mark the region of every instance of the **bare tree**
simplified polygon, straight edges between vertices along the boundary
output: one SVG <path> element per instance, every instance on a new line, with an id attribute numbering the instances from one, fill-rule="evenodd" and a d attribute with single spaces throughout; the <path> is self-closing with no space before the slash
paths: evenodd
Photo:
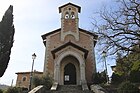
<path id="1" fill-rule="evenodd" d="M 101 45 L 102 51 L 105 50 L 111 55 L 113 55 L 117 53 L 119 51 L 127 53 L 131 52 L 135 52 L 140 53 L 140 0 L 118 0 L 116 1 L 118 5 L 117 9 L 116 7 L 110 12 L 106 9 L 102 10 L 99 12 L 97 13 L 99 14 L 102 21 L 100 22 L 93 22 L 94 27 L 97 29 L 99 37 L 99 41 Z M 133 48 L 136 47 L 137 45 L 137 48 Z"/>

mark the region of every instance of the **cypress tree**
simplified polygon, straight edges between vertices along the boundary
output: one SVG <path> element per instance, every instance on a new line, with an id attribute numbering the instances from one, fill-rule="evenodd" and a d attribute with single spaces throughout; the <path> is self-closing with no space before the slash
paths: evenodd
<path id="1" fill-rule="evenodd" d="M 5 71 L 6 70 L 10 59 L 11 49 L 13 45 L 14 40 L 12 39 L 14 39 L 14 35 L 15 31 L 13 23 L 13 7 L 11 4 L 5 13 L 3 17 L 1 22 L 0 23 L 0 77 L 2 77 Z"/>

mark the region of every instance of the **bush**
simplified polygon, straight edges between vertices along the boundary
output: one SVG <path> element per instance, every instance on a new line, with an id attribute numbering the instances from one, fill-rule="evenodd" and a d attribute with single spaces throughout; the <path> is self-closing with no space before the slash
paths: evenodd
<path id="1" fill-rule="evenodd" d="M 3 93 L 3 91 L 4 90 L 0 89 L 0 93 Z"/>
<path id="2" fill-rule="evenodd" d="M 102 82 L 100 73 L 98 73 L 100 72 L 96 73 L 92 76 L 94 76 L 92 81 L 93 81 L 94 84 L 101 84 Z"/>
<path id="3" fill-rule="evenodd" d="M 94 74 L 93 75 L 92 82 L 95 84 L 99 84 L 106 83 L 107 82 L 106 75 L 105 71 L 104 71 L 100 73 L 99 72 Z"/>
<path id="4" fill-rule="evenodd" d="M 7 93 L 20 93 L 20 88 L 14 87 L 10 87 L 4 92 Z"/>
<path id="5" fill-rule="evenodd" d="M 124 78 L 125 77 L 116 73 L 113 73 L 111 77 L 111 84 L 121 84 L 119 83 L 123 82 Z"/>
<path id="6" fill-rule="evenodd" d="M 43 80 L 43 84 L 46 88 L 48 91 L 50 89 L 53 83 L 53 82 L 52 78 L 48 76 L 44 76 L 42 82 Z"/>
<path id="7" fill-rule="evenodd" d="M 126 82 L 122 82 L 119 86 L 118 91 L 118 93 L 139 93 L 139 91 L 138 87 L 134 86 L 134 85 L 127 81 Z"/>
<path id="8" fill-rule="evenodd" d="M 134 83 L 140 83 L 140 71 L 136 71 L 134 70 L 130 72 L 130 75 L 129 80 Z"/>
<path id="9" fill-rule="evenodd" d="M 39 76 L 34 76 L 33 79 L 33 85 L 36 87 L 40 85 L 42 85 L 42 81 L 41 78 L 37 77 Z"/>
<path id="10" fill-rule="evenodd" d="M 51 77 L 47 75 L 48 76 L 39 77 L 35 76 L 34 78 L 33 76 L 33 85 L 36 87 L 40 85 L 44 85 L 47 90 L 49 90 L 51 88 L 53 81 Z"/>

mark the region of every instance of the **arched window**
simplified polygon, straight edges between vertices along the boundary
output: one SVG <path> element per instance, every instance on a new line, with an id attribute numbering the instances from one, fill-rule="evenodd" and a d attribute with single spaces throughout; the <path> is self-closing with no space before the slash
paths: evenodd
<path id="1" fill-rule="evenodd" d="M 66 12 L 65 17 L 65 19 L 68 19 L 69 18 L 69 14 L 70 13 Z"/>
<path id="2" fill-rule="evenodd" d="M 74 19 L 75 19 L 75 15 L 74 12 L 71 12 L 71 18 Z"/>
<path id="3" fill-rule="evenodd" d="M 26 81 L 26 77 L 25 75 L 22 79 L 22 81 Z"/>

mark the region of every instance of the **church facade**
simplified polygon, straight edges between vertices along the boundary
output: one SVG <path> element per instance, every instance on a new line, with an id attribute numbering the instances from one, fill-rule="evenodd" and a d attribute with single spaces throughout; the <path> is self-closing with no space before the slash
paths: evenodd
<path id="1" fill-rule="evenodd" d="M 59 13 L 61 13 L 61 28 L 59 28 L 46 34 L 42 35 L 43 42 L 45 46 L 45 54 L 44 69 L 43 73 L 44 75 L 48 74 L 52 76 L 53 77 L 55 82 L 56 82 L 60 85 L 70 85 L 68 84 L 75 85 L 81 85 L 87 83 L 91 83 L 92 79 L 92 75 L 96 72 L 96 70 L 95 53 L 94 48 L 96 44 L 97 38 L 98 37 L 96 34 L 83 29 L 79 28 L 79 19 L 78 15 L 81 11 L 81 7 L 77 5 L 70 3 L 68 3 L 64 5 L 59 7 Z"/>

